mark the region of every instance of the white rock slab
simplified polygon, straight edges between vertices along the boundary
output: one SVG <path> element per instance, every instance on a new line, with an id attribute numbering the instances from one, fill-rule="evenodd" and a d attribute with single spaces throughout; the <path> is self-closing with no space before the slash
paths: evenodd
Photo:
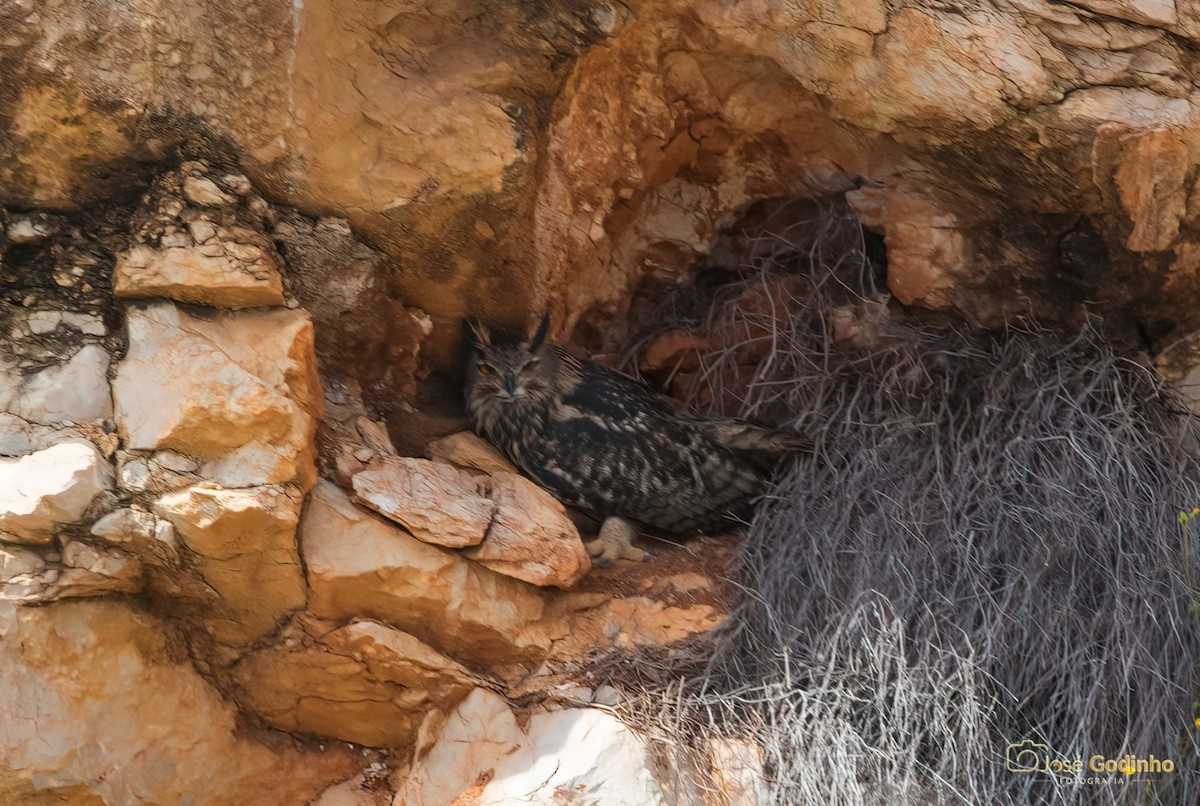
<path id="1" fill-rule="evenodd" d="M 77 521 L 100 492 L 111 487 L 113 482 L 113 469 L 95 447 L 86 442 L 67 442 L 15 459 L 0 459 L 0 536 L 11 542 L 32 543 L 48 543 L 58 526 Z"/>

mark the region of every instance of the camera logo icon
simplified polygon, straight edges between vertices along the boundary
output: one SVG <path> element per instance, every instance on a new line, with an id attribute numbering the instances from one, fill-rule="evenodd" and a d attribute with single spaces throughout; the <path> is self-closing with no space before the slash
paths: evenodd
<path id="1" fill-rule="evenodd" d="M 1006 766 L 1009 771 L 1020 773 L 1043 772 L 1048 770 L 1048 766 L 1050 754 L 1048 745 L 1027 739 L 1017 743 L 1009 744 L 1006 749 Z"/>

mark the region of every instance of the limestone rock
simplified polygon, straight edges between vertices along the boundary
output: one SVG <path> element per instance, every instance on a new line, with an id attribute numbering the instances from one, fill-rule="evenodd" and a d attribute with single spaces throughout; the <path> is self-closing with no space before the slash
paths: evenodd
<path id="1" fill-rule="evenodd" d="M 81 424 L 77 426 L 49 426 L 32 423 L 7 412 L 0 412 L 0 457 L 21 457 L 65 442 L 91 443 L 97 447 L 105 457 L 112 457 L 117 442 L 116 436 L 100 429 L 94 424 Z"/>
<path id="2" fill-rule="evenodd" d="M 278 487 L 231 489 L 200 485 L 160 498 L 154 505 L 155 514 L 169 521 L 191 557 L 194 570 L 212 592 L 211 601 L 198 603 L 197 617 L 219 642 L 234 645 L 253 641 L 274 629 L 284 615 L 305 605 L 306 591 L 295 539 L 300 507 L 298 496 Z"/>
<path id="3" fill-rule="evenodd" d="M 356 431 L 366 445 L 366 449 L 374 455 L 384 457 L 393 457 L 398 454 L 391 442 L 386 426 L 365 416 L 359 416 L 354 419 L 354 426 Z"/>
<path id="4" fill-rule="evenodd" d="M 48 565 L 42 556 L 30 550 L 14 546 L 0 545 L 0 600 L 21 601 L 31 601 L 44 592 L 46 585 L 45 572 Z"/>
<path id="5" fill-rule="evenodd" d="M 462 469 L 478 471 L 486 474 L 499 473 L 514 473 L 518 472 L 511 462 L 493 446 L 470 431 L 460 431 L 430 442 L 426 449 L 428 457 L 433 460 L 453 465 Z"/>
<path id="6" fill-rule="evenodd" d="M 248 654 L 233 670 L 242 703 L 269 723 L 286 730 L 304 732 L 379 747 L 411 744 L 426 711 L 452 708 L 480 680 L 466 669 L 407 633 L 372 622 L 358 621 L 311 637 L 299 646 L 278 645 Z"/>
<path id="7" fill-rule="evenodd" d="M 480 778 L 494 772 L 504 759 L 521 748 L 527 739 L 507 702 L 497 694 L 482 688 L 475 688 L 448 714 L 432 712 L 422 725 L 411 767 L 399 782 L 395 804 L 449 804 L 472 788 Z"/>
<path id="8" fill-rule="evenodd" d="M 503 700 L 487 692 L 476 690 L 436 729 L 430 731 L 393 803 L 399 806 L 404 804 L 451 803 L 464 796 L 477 806 L 523 803 L 556 806 L 563 804 L 611 804 L 615 806 L 649 806 L 667 802 L 654 771 L 655 765 L 644 742 L 612 715 L 599 709 L 567 709 L 533 714 L 523 731 Z"/>
<path id="9" fill-rule="evenodd" d="M 97 520 L 91 529 L 91 534 L 104 540 L 114 547 L 133 553 L 150 565 L 163 566 L 175 566 L 179 560 L 179 547 L 174 528 L 169 521 L 155 517 L 153 513 L 139 509 L 123 508 L 114 511 Z"/>
<path id="10" fill-rule="evenodd" d="M 396 457 L 387 459 L 371 469 L 353 476 L 353 485 L 357 500 L 403 526 L 415 537 L 425 542 L 452 547 L 474 546 L 483 541 L 496 508 L 492 501 L 479 493 L 478 485 L 470 476 L 450 466 L 420 459 Z"/>
<path id="11" fill-rule="evenodd" d="M 141 450 L 171 449 L 203 460 L 202 475 L 230 488 L 294 481 L 307 488 L 315 476 L 312 440 L 321 400 L 315 367 L 311 322 L 299 311 L 219 313 L 208 319 L 193 317 L 167 302 L 129 311 L 129 349 L 118 370 L 114 388 L 117 422 L 127 436 L 127 448 Z"/>
<path id="12" fill-rule="evenodd" d="M 448 550 L 429 545 L 355 506 L 339 488 L 321 480 L 311 493 L 300 525 L 300 539 L 311 591 L 310 608 L 315 615 L 335 621 L 359 618 L 377 619 L 409 633 L 461 661 L 485 667 L 494 663 L 511 662 L 530 657 L 548 645 L 551 637 L 540 622 L 544 603 L 536 588 L 491 571 Z"/>
<path id="13" fill-rule="evenodd" d="M 45 602 L 68 598 L 83 598 L 101 596 L 113 593 L 137 593 L 142 589 L 144 581 L 142 565 L 136 557 L 117 549 L 100 549 L 79 541 L 69 541 L 63 546 L 62 553 L 63 570 L 51 581 L 38 599 Z"/>
<path id="14" fill-rule="evenodd" d="M 200 176 L 189 176 L 184 179 L 183 186 L 183 194 L 190 201 L 201 206 L 212 207 L 228 205 L 234 203 L 234 198 L 226 194 L 210 179 Z"/>
<path id="15" fill-rule="evenodd" d="M 200 471 L 200 465 L 196 460 L 173 451 L 159 451 L 149 455 L 146 451 L 132 452 L 119 450 L 116 455 L 117 461 L 117 478 L 119 486 L 128 491 L 151 495 L 158 495 L 182 489 L 205 480 Z"/>
<path id="16" fill-rule="evenodd" d="M 303 803 L 334 782 L 353 774 L 362 763 L 345 750 L 333 746 L 322 753 L 297 751 L 289 744 L 266 746 L 251 740 L 239 729 L 234 708 L 194 670 L 178 635 L 161 621 L 114 600 L 64 601 L 49 607 L 21 608 L 0 601 L 0 636 L 5 648 L 0 670 L 0 708 L 6 716 L 0 737 L 0 799 L 7 803 L 213 803 Z"/>
<path id="17" fill-rule="evenodd" d="M 0 458 L 0 536 L 12 541 L 31 543 L 45 543 L 50 541 L 57 526 L 78 521 L 98 494 L 112 486 L 112 468 L 93 445 L 81 441 L 60 444 L 14 460 Z"/>
<path id="18" fill-rule="evenodd" d="M 463 552 L 469 557 L 493 570 L 539 586 L 571 587 L 587 573 L 591 565 L 578 531 L 559 502 L 527 478 L 509 473 L 495 473 L 490 477 L 491 495 L 497 509 L 483 544 Z"/>
<path id="19" fill-rule="evenodd" d="M 507 804 L 524 797 L 525 802 L 550 806 L 562 803 L 562 799 L 581 792 L 587 793 L 585 801 L 623 806 L 647 806 L 665 802 L 661 786 L 654 775 L 655 765 L 644 742 L 610 713 L 596 709 L 565 709 L 532 716 L 527 727 L 528 742 L 517 752 L 509 756 L 497 767 L 495 776 L 480 795 L 480 804 Z"/>
<path id="20" fill-rule="evenodd" d="M 67 361 L 44 369 L 23 379 L 9 408 L 10 412 L 30 422 L 39 424 L 84 423 L 112 418 L 112 397 L 107 375 L 110 360 L 107 351 L 96 345 L 85 345 Z"/>
<path id="21" fill-rule="evenodd" d="M 179 301 L 231 308 L 283 305 L 282 277 L 272 255 L 258 245 L 233 242 L 222 245 L 219 241 L 216 249 L 192 245 L 156 250 L 140 243 L 118 257 L 115 271 L 114 292 L 121 297 L 163 297 Z"/>

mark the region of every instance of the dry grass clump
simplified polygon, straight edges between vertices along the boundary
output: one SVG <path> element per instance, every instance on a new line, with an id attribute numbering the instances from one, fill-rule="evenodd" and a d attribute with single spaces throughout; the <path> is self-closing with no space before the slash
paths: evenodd
<path id="1" fill-rule="evenodd" d="M 1200 637 L 1194 611 L 1200 526 L 1180 528 L 1179 513 L 1200 505 L 1198 428 L 1144 367 L 1115 355 L 1090 328 L 1070 339 L 1033 328 L 983 334 L 961 325 L 917 326 L 889 315 L 851 218 L 843 211 L 829 210 L 770 243 L 739 283 L 703 294 L 690 289 L 665 302 L 657 322 L 706 334 L 718 345 L 688 382 L 694 399 L 704 389 L 711 406 L 739 399 L 741 412 L 815 437 L 818 455 L 787 471 L 750 526 L 733 573 L 744 594 L 718 639 L 677 648 L 670 655 L 609 667 L 641 692 L 629 713 L 684 770 L 700 768 L 713 736 L 749 737 L 761 752 L 765 802 L 784 804 L 1200 803 L 1194 700 L 1200 699 Z M 1113 784 L 1080 783 L 1006 768 L 1006 746 L 1025 740 L 1047 745 L 1052 758 L 1084 761 L 1083 777 L 1112 778 Z M 1090 756 L 1172 759 L 1174 774 L 1123 776 L 1088 772 Z M 766 288 L 770 305 L 745 306 L 746 293 Z M 801 291 L 779 280 L 784 275 L 804 277 Z M 705 785 L 701 774 L 680 793 Z M 849 346 L 833 348 L 848 332 Z"/>

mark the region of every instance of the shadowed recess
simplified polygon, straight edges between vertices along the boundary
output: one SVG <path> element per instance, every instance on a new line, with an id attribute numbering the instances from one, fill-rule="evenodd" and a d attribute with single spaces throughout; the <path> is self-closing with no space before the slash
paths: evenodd
<path id="1" fill-rule="evenodd" d="M 1180 515 L 1200 506 L 1197 426 L 1146 367 L 1113 353 L 1093 326 L 1068 335 L 1015 324 L 987 334 L 952 323 L 915 323 L 879 289 L 856 223 L 842 209 L 832 208 L 756 244 L 737 281 L 706 292 L 685 288 L 661 305 L 654 333 L 685 326 L 712 347 L 683 386 L 701 406 L 731 408 L 816 438 L 819 456 L 786 474 L 754 521 L 731 572 L 742 589 L 741 601 L 720 634 L 632 664 L 601 662 L 601 669 L 642 692 L 630 714 L 683 769 L 704 769 L 705 742 L 715 736 L 748 737 L 759 750 L 771 803 L 1196 803 L 1197 734 L 1193 702 L 1199 689 L 1200 635 L 1196 622 L 1197 528 Z M 1175 773 L 1132 776 L 1127 783 L 1075 784 L 1008 769 L 1006 748 L 1027 739 L 1047 746 L 1053 759 L 1082 760 L 1084 776 L 1119 779 L 1123 775 L 1088 772 L 1091 756 L 1171 759 Z M 771 304 L 746 306 L 756 288 Z"/>

